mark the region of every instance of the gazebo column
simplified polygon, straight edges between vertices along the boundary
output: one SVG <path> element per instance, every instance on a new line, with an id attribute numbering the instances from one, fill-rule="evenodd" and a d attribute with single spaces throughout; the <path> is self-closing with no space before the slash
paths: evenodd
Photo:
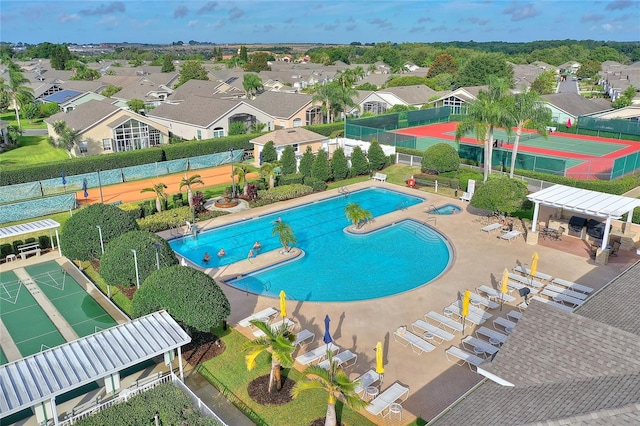
<path id="1" fill-rule="evenodd" d="M 605 227 L 602 240 L 601 246 L 601 250 L 605 250 L 607 248 L 610 231 L 611 222 L 611 218 L 609 215 L 606 219 L 605 223 Z"/>
<path id="2" fill-rule="evenodd" d="M 627 234 L 631 233 L 631 227 L 633 212 L 635 210 L 631 210 L 627 213 L 627 217 L 626 222 L 623 227 L 623 234 Z"/>
<path id="3" fill-rule="evenodd" d="M 176 349 L 178 349 L 178 356 L 179 364 L 180 378 L 183 383 L 184 381 L 184 376 L 183 367 L 181 350 L 181 346 L 180 346 Z"/>
<path id="4" fill-rule="evenodd" d="M 55 232 L 56 236 L 56 240 L 58 243 L 58 248 L 59 256 L 61 257 L 62 255 L 61 250 L 61 246 L 59 236 L 58 230 L 56 227 Z"/>
<path id="5" fill-rule="evenodd" d="M 52 397 L 50 402 L 51 406 L 52 413 L 54 422 L 54 425 L 58 426 L 60 422 L 59 421 L 56 404 L 55 397 L 56 396 Z"/>
<path id="6" fill-rule="evenodd" d="M 532 232 L 536 233 L 535 232 L 538 230 L 536 229 L 538 220 L 540 203 L 539 202 L 535 202 L 534 206 L 534 210 L 532 228 Z"/>

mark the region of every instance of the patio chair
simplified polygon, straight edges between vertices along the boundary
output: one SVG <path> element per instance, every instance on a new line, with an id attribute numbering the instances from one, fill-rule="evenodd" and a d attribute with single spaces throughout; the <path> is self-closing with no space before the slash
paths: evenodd
<path id="1" fill-rule="evenodd" d="M 357 355 L 353 353 L 349 350 L 344 351 L 337 354 L 332 358 L 333 362 L 337 362 L 338 366 L 345 368 L 354 365 L 357 361 Z M 316 365 L 327 370 L 328 370 L 330 366 L 329 359 L 327 358 Z"/>
<path id="2" fill-rule="evenodd" d="M 467 363 L 470 369 L 474 371 L 472 367 L 473 366 L 477 368 L 485 359 L 479 357 L 464 350 L 460 348 L 455 346 L 451 346 L 445 353 L 448 360 L 454 362 L 459 365 L 464 365 L 462 364 Z"/>
<path id="3" fill-rule="evenodd" d="M 430 333 L 436 343 L 440 343 L 443 341 L 449 341 L 453 340 L 454 336 L 453 334 L 427 322 L 421 319 L 418 319 L 411 324 L 412 328 L 414 332 Z"/>
<path id="4" fill-rule="evenodd" d="M 517 237 L 522 234 L 522 232 L 517 230 L 511 230 L 513 231 L 506 232 L 501 235 L 500 236 L 499 238 L 510 242 Z"/>
<path id="5" fill-rule="evenodd" d="M 375 398 L 369 404 L 366 408 L 368 412 L 374 415 L 380 415 L 385 418 L 390 412 L 389 408 L 391 404 L 399 400 L 403 401 L 407 399 L 409 392 L 409 387 L 402 386 L 398 383 L 394 383 Z"/>
<path id="6" fill-rule="evenodd" d="M 406 331 L 406 327 L 399 327 L 394 333 L 394 340 L 400 343 L 404 346 L 411 345 L 412 350 L 419 355 L 425 352 L 430 352 L 434 350 L 435 346 L 418 336 L 407 330 Z"/>
<path id="7" fill-rule="evenodd" d="M 621 245 L 622 244 L 618 241 L 614 241 L 612 245 L 611 251 L 610 251 L 609 255 L 612 256 L 618 256 L 618 252 Z"/>
<path id="8" fill-rule="evenodd" d="M 480 229 L 485 232 L 490 232 L 494 230 L 501 229 L 503 225 L 501 223 L 495 222 L 497 223 L 490 224 Z"/>
<path id="9" fill-rule="evenodd" d="M 354 389 L 356 393 L 362 396 L 365 392 L 366 388 L 372 386 L 380 381 L 380 375 L 375 370 L 371 369 L 356 378 L 355 380 L 357 383 Z"/>

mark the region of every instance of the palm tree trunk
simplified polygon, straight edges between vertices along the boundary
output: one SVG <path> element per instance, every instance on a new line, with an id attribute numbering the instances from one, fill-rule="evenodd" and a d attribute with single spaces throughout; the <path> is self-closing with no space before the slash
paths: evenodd
<path id="1" fill-rule="evenodd" d="M 268 388 L 269 393 L 273 393 L 274 389 L 279 391 L 281 388 L 281 378 L 280 365 L 274 360 L 272 360 L 272 365 L 270 374 L 269 385 L 269 390 Z"/>
<path id="2" fill-rule="evenodd" d="M 334 399 L 331 395 L 327 407 L 325 423 L 325 426 L 335 426 L 337 425 L 337 421 L 335 407 L 335 401 Z"/>
<path id="3" fill-rule="evenodd" d="M 520 136 L 521 138 L 522 127 L 519 123 L 517 128 L 512 151 L 511 163 L 509 175 L 510 178 L 513 178 L 516 161 L 516 158 L 519 144 Z"/>
<path id="4" fill-rule="evenodd" d="M 18 127 L 19 130 L 21 130 L 21 124 L 20 120 L 18 104 L 16 99 L 14 96 L 13 101 L 13 105 L 16 116 Z"/>
<path id="5" fill-rule="evenodd" d="M 491 160 L 489 156 L 490 155 L 489 146 L 489 141 L 488 132 L 485 136 L 484 143 L 484 161 L 483 180 L 485 183 L 488 179 L 489 172 Z"/>
<path id="6" fill-rule="evenodd" d="M 188 199 L 188 203 L 189 207 L 193 207 L 192 192 L 190 188 L 188 188 L 187 195 Z"/>
<path id="7" fill-rule="evenodd" d="M 157 196 L 156 201 L 156 208 L 158 212 L 161 212 L 162 210 L 162 204 L 159 196 L 158 198 Z"/>

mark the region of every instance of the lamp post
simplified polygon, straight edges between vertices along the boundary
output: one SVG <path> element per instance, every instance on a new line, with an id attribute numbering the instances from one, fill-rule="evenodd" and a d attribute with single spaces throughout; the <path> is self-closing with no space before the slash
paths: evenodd
<path id="1" fill-rule="evenodd" d="M 104 246 L 103 237 L 100 225 L 96 225 L 97 230 L 98 228 L 99 234 L 101 250 L 101 253 L 104 254 Z"/>
<path id="2" fill-rule="evenodd" d="M 101 182 L 101 178 L 100 174 L 101 170 L 99 169 L 98 168 L 97 173 L 99 183 L 99 187 L 101 203 L 104 203 L 103 199 L 103 195 Z"/>
<path id="3" fill-rule="evenodd" d="M 232 190 L 232 199 L 235 199 L 236 197 L 235 183 L 234 174 L 233 155 L 234 148 L 232 147 L 230 148 L 231 168 Z"/>
<path id="4" fill-rule="evenodd" d="M 159 250 L 161 246 L 160 243 L 156 243 L 158 242 L 154 243 L 156 258 L 156 262 L 157 268 L 159 271 L 160 267 Z"/>
<path id="5" fill-rule="evenodd" d="M 137 252 L 135 249 L 131 249 L 132 252 L 134 256 L 134 260 L 136 276 L 136 283 L 138 290 L 140 287 L 139 273 L 138 269 Z"/>

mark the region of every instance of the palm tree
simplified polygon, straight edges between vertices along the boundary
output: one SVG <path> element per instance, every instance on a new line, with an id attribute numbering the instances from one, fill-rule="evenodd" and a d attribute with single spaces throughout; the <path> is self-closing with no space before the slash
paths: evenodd
<path id="1" fill-rule="evenodd" d="M 327 123 L 332 122 L 331 110 L 331 106 L 337 102 L 335 102 L 336 98 L 336 85 L 328 84 L 316 86 L 316 90 L 312 97 L 312 102 L 320 102 L 322 105 L 322 112 L 326 115 L 327 119 Z"/>
<path id="2" fill-rule="evenodd" d="M 475 101 L 471 102 L 467 116 L 457 125 L 455 139 L 457 143 L 468 133 L 473 133 L 477 141 L 484 145 L 484 182 L 488 179 L 491 168 L 493 133 L 494 127 L 506 127 L 510 132 L 509 121 L 502 102 L 505 87 L 498 78 L 494 86 L 490 85 L 488 91 L 480 91 Z"/>
<path id="3" fill-rule="evenodd" d="M 20 114 L 19 115 L 20 108 L 34 100 L 33 91 L 31 87 L 27 86 L 30 82 L 20 71 L 19 67 L 10 60 L 5 58 L 2 62 L 8 67 L 8 73 L 9 77 L 8 81 L 3 80 L 0 84 L 0 91 L 6 94 L 12 102 L 14 111 L 15 111 L 18 128 L 21 129 Z"/>
<path id="4" fill-rule="evenodd" d="M 519 143 L 523 128 L 532 129 L 546 138 L 548 137 L 547 125 L 551 122 L 552 113 L 544 104 L 537 93 L 532 91 L 520 93 L 506 99 L 505 106 L 507 115 L 515 125 L 516 129 L 512 153 L 509 177 L 513 178 Z"/>
<path id="5" fill-rule="evenodd" d="M 350 86 L 338 86 L 335 91 L 335 95 L 336 107 L 334 107 L 334 110 L 341 109 L 344 117 L 346 120 L 347 106 L 352 108 L 357 106 L 353 99 L 353 98 L 357 96 L 357 91 Z"/>
<path id="6" fill-rule="evenodd" d="M 292 390 L 292 395 L 295 399 L 303 392 L 307 390 L 321 389 L 328 393 L 327 408 L 325 422 L 325 426 L 337 426 L 337 420 L 335 406 L 336 400 L 340 398 L 350 407 L 355 410 L 363 409 L 367 404 L 355 391 L 357 381 L 351 381 L 349 378 L 333 359 L 332 353 L 328 351 L 329 367 L 328 371 L 316 365 L 309 366 L 303 372 L 305 378 L 297 382 Z"/>
<path id="7" fill-rule="evenodd" d="M 360 229 L 364 223 L 368 220 L 372 219 L 373 217 L 372 213 L 368 210 L 364 209 L 360 204 L 354 202 L 348 203 L 344 210 L 346 216 L 348 220 L 352 222 L 356 229 Z"/>
<path id="8" fill-rule="evenodd" d="M 187 177 L 186 172 L 184 176 L 181 180 L 179 190 L 182 191 L 182 189 L 185 185 L 187 188 L 188 203 L 189 207 L 193 206 L 192 194 L 192 190 L 191 186 L 197 184 L 204 185 L 204 183 L 201 179 L 201 176 L 197 174 Z"/>
<path id="9" fill-rule="evenodd" d="M 80 132 L 74 129 L 69 127 L 65 121 L 55 121 L 52 126 L 59 138 L 51 143 L 57 146 L 63 146 L 68 154 L 69 158 L 72 158 L 72 151 L 74 147 L 81 139 Z"/>
<path id="10" fill-rule="evenodd" d="M 275 185 L 275 176 L 277 165 L 278 164 L 272 163 L 265 163 L 260 167 L 260 172 L 262 176 L 268 178 L 269 182 L 269 187 L 274 189 Z"/>
<path id="11" fill-rule="evenodd" d="M 238 178 L 238 186 L 243 188 L 243 195 L 247 197 L 248 188 L 248 184 L 247 177 L 248 171 L 246 167 L 244 166 L 238 166 L 234 168 L 234 175 L 239 177 Z"/>
<path id="12" fill-rule="evenodd" d="M 251 99 L 255 97 L 255 95 L 258 91 L 263 89 L 263 82 L 257 74 L 252 73 L 244 74 L 243 81 L 243 87 L 247 93 L 247 97 Z"/>
<path id="13" fill-rule="evenodd" d="M 290 244 L 296 244 L 297 240 L 295 235 L 291 227 L 288 223 L 284 222 L 280 219 L 278 219 L 275 224 L 272 231 L 272 235 L 278 235 L 281 244 L 285 252 L 290 252 Z"/>
<path id="14" fill-rule="evenodd" d="M 156 208 L 158 212 L 162 211 L 162 205 L 161 200 L 167 198 L 167 195 L 164 190 L 168 187 L 163 183 L 159 183 L 154 185 L 151 187 L 145 188 L 140 191 L 142 193 L 147 192 L 151 192 L 155 193 L 156 197 Z"/>
<path id="15" fill-rule="evenodd" d="M 243 350 L 246 354 L 245 359 L 248 370 L 252 370 L 256 365 L 256 358 L 262 353 L 266 351 L 269 353 L 271 360 L 271 367 L 268 392 L 271 393 L 275 389 L 280 390 L 282 385 L 280 370 L 281 366 L 287 368 L 293 367 L 294 361 L 292 355 L 296 347 L 291 343 L 295 340 L 295 334 L 291 333 L 284 322 L 279 326 L 273 328 L 268 324 L 259 320 L 251 320 L 250 323 L 265 334 L 264 336 L 244 343 Z"/>

